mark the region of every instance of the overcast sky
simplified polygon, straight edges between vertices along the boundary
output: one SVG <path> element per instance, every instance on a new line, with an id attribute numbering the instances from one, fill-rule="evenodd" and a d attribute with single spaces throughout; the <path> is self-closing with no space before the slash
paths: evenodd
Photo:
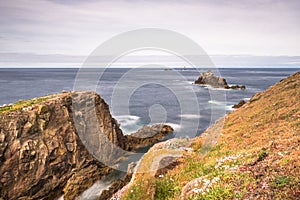
<path id="1" fill-rule="evenodd" d="M 168 0 L 141 1 L 135 0 L 113 0 L 109 1 L 81 0 L 0 0 L 0 54 L 14 53 L 19 55 L 24 53 L 37 54 L 60 54 L 72 56 L 86 56 L 104 41 L 117 34 L 134 29 L 151 27 L 169 29 L 184 34 L 196 42 L 210 55 L 244 55 L 267 56 L 300 56 L 300 50 L 300 0 L 294 0 L 223 0 L 178 0 L 174 1 Z"/>

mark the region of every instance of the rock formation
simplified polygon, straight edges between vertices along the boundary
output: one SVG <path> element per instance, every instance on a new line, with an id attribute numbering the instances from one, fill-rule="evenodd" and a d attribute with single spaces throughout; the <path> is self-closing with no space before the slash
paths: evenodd
<path id="1" fill-rule="evenodd" d="M 233 105 L 233 106 L 231 107 L 236 109 L 242 107 L 246 102 L 244 100 L 240 100 L 238 104 Z"/>
<path id="2" fill-rule="evenodd" d="M 148 145 L 152 142 L 162 138 L 173 130 L 169 127 L 162 124 L 162 130 L 156 129 L 158 134 L 153 136 L 153 141 L 151 138 L 139 138 L 131 136 L 124 136 L 117 122 L 111 115 L 108 106 L 100 96 L 93 92 L 77 92 L 73 93 L 64 93 L 42 98 L 47 99 L 29 107 L 23 108 L 0 113 L 0 199 L 55 199 L 64 193 L 64 200 L 73 199 L 99 179 L 110 172 L 111 168 L 98 161 L 94 156 L 100 154 L 105 155 L 102 159 L 110 159 L 110 156 L 115 156 L 110 146 L 102 141 L 104 137 L 111 144 L 123 150 L 134 150 L 141 146 Z"/>
<path id="3" fill-rule="evenodd" d="M 194 82 L 194 84 L 209 85 L 212 87 L 217 88 L 234 89 L 245 89 L 245 86 L 243 85 L 240 86 L 238 85 L 229 86 L 225 78 L 216 76 L 209 70 L 207 72 L 203 72 L 201 76 Z"/>
<path id="4" fill-rule="evenodd" d="M 127 146 L 128 150 L 132 150 L 133 149 L 146 147 L 159 141 L 162 139 L 164 139 L 166 135 L 172 132 L 173 132 L 173 128 L 167 125 L 161 124 L 155 124 L 150 127 L 146 126 L 143 127 L 135 133 L 128 135 L 125 136 L 128 141 L 130 141 L 130 143 L 127 143 Z"/>

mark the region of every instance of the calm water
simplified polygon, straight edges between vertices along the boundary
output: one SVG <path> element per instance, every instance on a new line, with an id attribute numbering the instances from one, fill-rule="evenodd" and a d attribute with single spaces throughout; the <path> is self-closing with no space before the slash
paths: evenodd
<path id="1" fill-rule="evenodd" d="M 134 131 L 144 125 L 160 122 L 166 122 L 171 124 L 175 128 L 177 136 L 191 136 L 188 132 L 197 132 L 194 134 L 199 134 L 209 126 L 218 117 L 230 111 L 232 105 L 243 99 L 248 100 L 254 93 L 262 91 L 275 83 L 299 70 L 295 69 L 219 69 L 220 74 L 225 78 L 229 84 L 246 84 L 246 90 L 218 90 L 191 84 L 199 76 L 199 72 L 195 70 L 187 70 L 183 71 L 179 70 L 167 71 L 160 69 L 143 69 L 142 73 L 131 71 L 131 69 L 112 69 L 106 70 L 97 85 L 96 90 L 107 103 L 111 106 L 111 110 L 113 114 L 118 120 L 124 132 L 129 133 Z M 63 90 L 69 91 L 74 89 L 74 84 L 79 69 L 0 69 L 0 88 L 1 92 L 0 101 L 0 105 L 16 102 L 21 99 L 27 99 L 44 95 L 61 92 Z M 87 89 L 94 84 L 87 79 L 84 83 Z M 196 122 L 199 123 L 195 131 L 189 127 L 195 126 Z M 197 101 L 197 106 L 195 106 L 195 96 Z M 217 93 L 217 98 L 212 97 Z M 199 109 L 195 108 L 199 105 Z"/>

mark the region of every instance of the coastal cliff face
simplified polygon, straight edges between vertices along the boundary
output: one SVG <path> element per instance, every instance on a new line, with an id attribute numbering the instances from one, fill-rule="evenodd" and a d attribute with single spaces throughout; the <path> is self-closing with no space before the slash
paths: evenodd
<path id="1" fill-rule="evenodd" d="M 173 167 L 168 167 L 156 172 L 155 176 L 151 173 L 142 173 L 134 176 L 130 183 L 115 195 L 120 199 L 132 200 L 151 199 L 178 199 L 182 200 L 189 199 L 299 199 L 300 193 L 300 96 L 300 71 L 282 80 L 265 91 L 254 95 L 248 102 L 219 120 L 205 131 L 202 135 L 191 140 L 191 150 L 183 154 L 182 158 L 177 159 L 177 164 Z M 140 163 L 141 166 L 155 162 L 155 154 L 158 158 L 163 148 L 151 148 Z M 212 140 L 215 145 L 204 154 L 206 140 Z M 172 146 L 176 146 L 176 141 L 169 141 Z M 155 144 L 161 147 L 163 143 Z M 171 152 L 166 147 L 164 151 Z M 213 135 L 219 135 L 218 139 Z M 147 155 L 152 152 L 153 156 Z"/>
<path id="2" fill-rule="evenodd" d="M 155 140 L 147 141 L 131 140 L 124 136 L 117 122 L 111 115 L 108 106 L 100 96 L 92 92 L 77 92 L 73 93 L 65 93 L 42 97 L 42 100 L 36 99 L 20 102 L 10 108 L 4 108 L 0 114 L 0 199 L 54 199 L 64 193 L 64 199 L 73 199 L 80 193 L 102 177 L 104 175 L 109 173 L 112 170 L 97 160 L 94 156 L 99 154 L 106 155 L 103 159 L 109 159 L 113 152 L 102 139 L 104 138 L 113 145 L 124 150 L 135 150 L 137 146 L 148 145 Z M 163 130 L 160 139 L 173 130 L 168 127 L 168 131 Z M 92 148 L 87 150 L 87 143 Z M 157 130 L 159 135 L 161 130 Z"/>
<path id="3" fill-rule="evenodd" d="M 0 114 L 0 154 L 1 194 L 3 199 L 51 199 L 60 194 L 62 189 L 66 184 L 65 193 L 65 199 L 71 199 L 72 195 L 67 194 L 73 192 L 72 183 L 89 184 L 106 173 L 110 170 L 97 161 L 85 148 L 77 134 L 73 123 L 72 104 L 72 94 L 59 94 L 52 97 L 38 105 L 6 113 Z M 109 112 L 108 105 L 98 96 L 92 93 L 78 93 L 76 97 L 82 99 L 81 103 L 88 104 L 90 98 L 95 98 L 96 105 L 95 106 L 99 111 L 99 122 L 105 124 L 104 131 L 111 140 L 121 146 L 122 142 L 122 133 L 116 122 L 111 116 Z M 91 180 L 82 180 L 82 176 L 87 176 L 86 178 Z"/>

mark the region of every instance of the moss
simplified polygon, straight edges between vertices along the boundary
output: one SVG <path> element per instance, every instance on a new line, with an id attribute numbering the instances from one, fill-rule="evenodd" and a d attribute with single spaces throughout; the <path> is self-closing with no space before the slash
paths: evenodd
<path id="1" fill-rule="evenodd" d="M 43 114 L 47 112 L 48 111 L 48 107 L 45 105 L 39 105 L 38 108 L 38 114 Z"/>

